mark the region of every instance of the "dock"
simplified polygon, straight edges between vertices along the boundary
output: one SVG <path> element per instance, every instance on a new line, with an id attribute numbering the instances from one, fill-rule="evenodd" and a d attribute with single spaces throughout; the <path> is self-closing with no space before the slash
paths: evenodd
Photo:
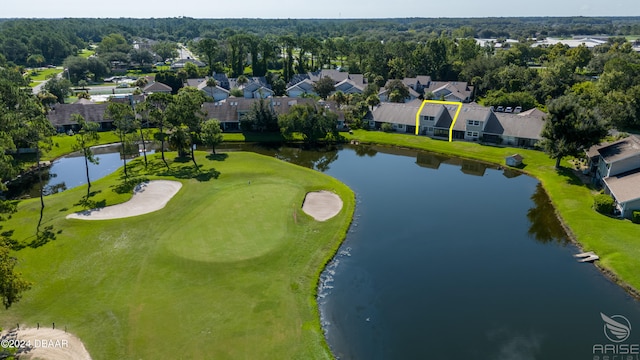
<path id="1" fill-rule="evenodd" d="M 579 253 L 580 254 L 575 254 L 574 257 L 578 258 L 577 262 L 592 262 L 596 260 L 599 260 L 599 256 L 597 256 L 594 252 L 590 251 L 589 252 Z"/>

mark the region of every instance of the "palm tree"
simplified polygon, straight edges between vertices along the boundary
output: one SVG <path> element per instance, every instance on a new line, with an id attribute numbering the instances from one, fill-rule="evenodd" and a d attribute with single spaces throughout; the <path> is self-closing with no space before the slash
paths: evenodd
<path id="1" fill-rule="evenodd" d="M 206 85 L 210 90 L 211 95 L 213 98 L 213 87 L 214 89 L 217 85 L 217 81 L 213 78 L 210 77 L 206 79 Z"/>

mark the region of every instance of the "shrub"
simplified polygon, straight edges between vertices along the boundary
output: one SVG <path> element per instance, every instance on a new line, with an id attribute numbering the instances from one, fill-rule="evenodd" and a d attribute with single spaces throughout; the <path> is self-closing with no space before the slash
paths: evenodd
<path id="1" fill-rule="evenodd" d="M 392 124 L 388 123 L 383 123 L 381 126 L 381 130 L 385 132 L 392 132 L 394 130 Z"/>
<path id="2" fill-rule="evenodd" d="M 632 216 L 632 222 L 638 224 L 640 224 L 640 211 L 633 211 Z"/>
<path id="3" fill-rule="evenodd" d="M 604 194 L 599 194 L 594 197 L 594 209 L 598 212 L 607 215 L 612 214 L 614 206 L 614 201 L 612 197 L 608 195 Z"/>

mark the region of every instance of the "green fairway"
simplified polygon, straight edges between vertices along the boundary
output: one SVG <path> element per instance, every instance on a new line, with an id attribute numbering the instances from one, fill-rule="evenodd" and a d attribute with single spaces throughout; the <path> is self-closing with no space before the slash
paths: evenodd
<path id="1" fill-rule="evenodd" d="M 601 215 L 592 209 L 594 190 L 583 184 L 571 170 L 571 165 L 564 159 L 561 170 L 554 169 L 555 161 L 550 159 L 544 152 L 517 148 L 491 146 L 461 141 L 450 142 L 431 139 L 427 137 L 403 134 L 386 133 L 377 131 L 355 130 L 353 135 L 346 135 L 349 139 L 367 143 L 372 143 L 420 149 L 504 165 L 505 157 L 517 153 L 523 155 L 525 166 L 522 170 L 540 180 L 561 218 L 573 237 L 584 250 L 593 251 L 599 255 L 601 261 L 595 264 L 603 267 L 617 278 L 621 285 L 628 288 L 638 296 L 640 288 L 640 226 L 629 221 Z"/>
<path id="2" fill-rule="evenodd" d="M 26 248 L 17 253 L 24 276 L 35 283 L 22 300 L 3 315 L 1 326 L 10 327 L 18 323 L 30 326 L 54 323 L 81 337 L 94 359 L 313 359 L 330 358 L 320 325 L 315 295 L 318 276 L 345 236 L 354 208 L 354 195 L 343 183 L 321 173 L 256 154 L 237 152 L 212 157 L 197 151 L 197 162 L 202 165 L 200 173 L 194 172 L 192 162 L 171 162 L 172 170 L 167 172 L 156 153 L 146 172 L 140 158 L 132 162 L 130 172 L 149 179 L 178 179 L 184 186 L 161 211 L 127 219 L 98 221 L 66 220 L 65 215 L 82 208 L 74 206 L 86 192 L 86 187 L 77 188 L 46 198 L 44 226 L 53 226 L 57 239 L 36 249 Z M 325 222 L 317 222 L 300 210 L 306 192 L 320 189 L 332 190 L 342 198 L 345 207 L 336 217 Z M 15 239 L 30 241 L 38 219 L 39 202 L 34 199 L 21 201 L 18 214 L 4 224 L 6 229 L 15 229 Z M 91 200 L 109 205 L 126 201 L 130 193 L 119 194 L 114 191 L 123 175 L 119 172 L 94 183 L 91 190 L 97 193 Z"/>

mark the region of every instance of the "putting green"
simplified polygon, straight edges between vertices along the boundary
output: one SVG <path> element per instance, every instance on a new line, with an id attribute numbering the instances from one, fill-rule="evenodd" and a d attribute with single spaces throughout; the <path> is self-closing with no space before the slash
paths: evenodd
<path id="1" fill-rule="evenodd" d="M 180 229 L 163 237 L 167 242 L 167 246 L 175 255 L 192 260 L 211 262 L 234 262 L 259 257 L 283 245 L 287 236 L 287 221 L 292 218 L 293 212 L 303 190 L 299 187 L 284 183 L 252 183 L 241 181 L 207 195 L 205 204 L 195 204 L 190 211 L 185 211 L 175 218 L 185 227 L 193 229 L 187 238 L 178 236 Z"/>

